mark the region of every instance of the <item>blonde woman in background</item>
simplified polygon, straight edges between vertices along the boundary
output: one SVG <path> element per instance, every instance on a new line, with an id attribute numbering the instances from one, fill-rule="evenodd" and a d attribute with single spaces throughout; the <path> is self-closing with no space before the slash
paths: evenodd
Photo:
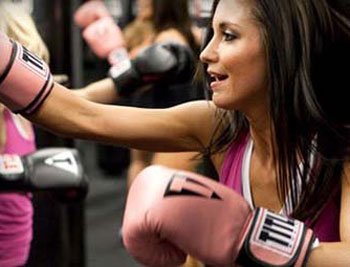
<path id="1" fill-rule="evenodd" d="M 31 196 L 29 193 L 16 192 L 12 193 L 0 193 L 0 266 L 5 267 L 24 266 L 29 256 L 33 232 L 33 208 L 31 200 Z M 48 64 L 49 58 L 48 50 L 40 36 L 30 15 L 25 12 L 19 4 L 14 4 L 2 1 L 0 4 L 0 30 L 4 32 L 11 38 L 21 43 L 31 51 L 44 59 Z M 0 108 L 0 153 L 4 153 L 24 155 L 36 150 L 34 132 L 31 123 L 20 116 L 12 113 L 5 107 L 1 103 Z"/>

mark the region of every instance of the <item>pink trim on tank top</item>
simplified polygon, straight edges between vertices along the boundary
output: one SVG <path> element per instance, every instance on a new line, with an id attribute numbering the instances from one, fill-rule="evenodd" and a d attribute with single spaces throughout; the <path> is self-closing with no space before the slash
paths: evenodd
<path id="1" fill-rule="evenodd" d="M 242 170 L 243 158 L 248 140 L 249 142 L 248 134 L 245 133 L 240 135 L 236 141 L 231 145 L 226 154 L 220 173 L 220 183 L 224 184 L 233 189 L 243 196 L 242 180 L 239 178 L 242 177 Z"/>

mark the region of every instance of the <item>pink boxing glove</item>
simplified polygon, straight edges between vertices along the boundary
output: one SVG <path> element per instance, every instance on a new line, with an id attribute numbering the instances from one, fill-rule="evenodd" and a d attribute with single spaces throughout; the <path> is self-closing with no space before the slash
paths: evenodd
<path id="1" fill-rule="evenodd" d="M 74 15 L 74 20 L 76 24 L 77 25 L 82 28 L 86 27 L 93 22 L 103 17 L 107 17 L 111 15 L 110 14 L 103 1 L 101 0 L 91 0 L 87 2 L 86 2 L 79 7 L 75 12 Z"/>
<path id="2" fill-rule="evenodd" d="M 0 31 L 0 101 L 13 111 L 23 113 L 29 114 L 35 111 L 46 98 L 52 90 L 54 84 L 52 76 L 48 67 L 45 62 L 30 52 L 24 47 L 18 43 L 11 40 Z"/>
<path id="3" fill-rule="evenodd" d="M 114 21 L 112 17 L 104 17 L 89 25 L 83 32 L 83 37 L 89 46 L 95 54 L 99 57 L 104 59 L 109 57 L 111 53 L 115 50 L 121 47 L 125 47 L 125 43 L 121 29 L 118 26 Z"/>
<path id="4" fill-rule="evenodd" d="M 200 175 L 159 166 L 152 166 L 143 170 L 137 177 L 133 183 L 128 194 L 123 223 L 123 241 L 127 251 L 141 263 L 150 267 L 168 267 L 177 266 L 184 263 L 187 253 L 206 264 L 214 266 L 233 266 L 237 264 L 243 266 L 302 266 L 307 257 L 314 239 L 312 231 L 306 228 L 302 222 L 279 215 L 262 208 L 252 211 L 246 201 L 239 195 L 232 190 L 214 181 Z"/>

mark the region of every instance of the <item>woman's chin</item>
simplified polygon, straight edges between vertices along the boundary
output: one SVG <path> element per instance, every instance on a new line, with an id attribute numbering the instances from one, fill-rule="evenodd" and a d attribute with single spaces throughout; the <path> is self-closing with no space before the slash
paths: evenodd
<path id="1" fill-rule="evenodd" d="M 232 107 L 232 103 L 230 103 L 226 100 L 228 99 L 223 99 L 223 97 L 217 94 L 213 94 L 212 97 L 212 101 L 215 105 L 216 107 L 228 110 L 232 110 L 233 109 Z"/>

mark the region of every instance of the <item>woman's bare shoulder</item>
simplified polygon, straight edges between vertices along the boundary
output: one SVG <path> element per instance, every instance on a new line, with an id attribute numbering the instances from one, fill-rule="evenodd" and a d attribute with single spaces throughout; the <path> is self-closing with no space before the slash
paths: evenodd
<path id="1" fill-rule="evenodd" d="M 172 118 L 181 123 L 193 137 L 195 139 L 202 144 L 203 148 L 208 146 L 213 134 L 215 128 L 216 122 L 216 112 L 217 108 L 211 101 L 203 100 L 197 100 L 178 105 L 169 109 L 172 114 Z"/>
<path id="2" fill-rule="evenodd" d="M 207 115 L 208 116 L 214 119 L 214 115 L 217 109 L 215 105 L 214 105 L 212 101 L 204 100 L 197 100 L 195 101 L 190 101 L 170 108 L 170 110 L 181 113 L 183 115 L 188 118 L 193 117 L 191 118 L 196 117 L 196 119 L 200 120 L 201 118 L 199 117 L 206 117 L 203 119 L 207 120 L 208 119 Z"/>
<path id="3" fill-rule="evenodd" d="M 157 35 L 155 38 L 155 43 L 170 42 L 175 42 L 187 45 L 187 42 L 185 37 L 177 30 L 173 28 L 171 28 L 157 34 Z"/>

